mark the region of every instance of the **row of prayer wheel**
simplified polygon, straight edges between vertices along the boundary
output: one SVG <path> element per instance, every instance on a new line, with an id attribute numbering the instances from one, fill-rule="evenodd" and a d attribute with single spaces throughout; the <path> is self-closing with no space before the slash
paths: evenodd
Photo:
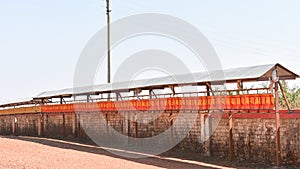
<path id="1" fill-rule="evenodd" d="M 59 112 L 90 111 L 136 111 L 167 110 L 212 110 L 216 109 L 233 110 L 247 110 L 254 109 L 269 110 L 274 108 L 274 96 L 271 94 L 250 94 L 246 95 L 219 96 L 186 97 L 159 98 L 155 99 L 132 100 L 114 101 L 105 101 L 94 103 L 77 103 L 73 104 L 53 105 L 46 105 L 42 106 L 42 112 Z"/>

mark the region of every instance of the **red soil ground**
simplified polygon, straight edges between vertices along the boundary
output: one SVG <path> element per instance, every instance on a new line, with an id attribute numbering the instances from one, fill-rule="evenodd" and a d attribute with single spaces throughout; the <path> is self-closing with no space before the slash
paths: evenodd
<path id="1" fill-rule="evenodd" d="M 67 168 L 65 169 L 74 168 L 108 168 L 112 169 L 117 168 L 141 168 L 145 169 L 164 168 L 224 168 L 221 166 L 205 163 L 178 159 L 176 158 L 154 157 L 142 159 L 131 159 L 115 156 L 100 148 L 93 146 L 57 140 L 46 139 L 26 137 L 0 137 L 0 169 L 15 168 Z"/>

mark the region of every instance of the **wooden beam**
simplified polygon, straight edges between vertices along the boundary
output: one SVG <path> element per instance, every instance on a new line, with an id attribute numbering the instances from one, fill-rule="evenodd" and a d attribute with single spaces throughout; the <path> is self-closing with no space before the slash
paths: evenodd
<path id="1" fill-rule="evenodd" d="M 279 106 L 279 102 L 278 87 L 279 83 L 277 81 L 275 84 L 275 104 L 276 120 L 276 158 L 277 166 L 279 167 L 281 163 L 281 153 L 280 136 L 280 119 Z"/>
<path id="2" fill-rule="evenodd" d="M 243 90 L 243 82 L 240 80 L 238 80 L 237 83 L 237 89 L 238 89 L 237 93 L 240 94 L 239 92 L 242 90 Z"/>
<path id="3" fill-rule="evenodd" d="M 207 96 L 210 96 L 210 90 L 211 88 L 210 83 L 206 83 L 206 86 Z"/>
<path id="4" fill-rule="evenodd" d="M 65 121 L 66 123 L 65 117 L 65 113 L 62 114 L 63 126 L 63 130 L 62 131 L 63 133 L 62 134 L 64 139 L 66 136 L 66 125 Z"/>
<path id="5" fill-rule="evenodd" d="M 233 135 L 232 131 L 233 127 L 233 123 L 232 116 L 233 118 L 231 111 L 229 114 L 229 160 L 232 161 L 233 161 Z"/>
<path id="6" fill-rule="evenodd" d="M 43 126 L 42 121 L 43 121 L 42 116 L 42 112 L 41 114 L 37 114 L 38 118 L 37 122 L 38 122 L 37 126 L 38 128 L 37 132 L 38 130 L 38 136 L 42 136 L 42 130 Z"/>
<path id="7" fill-rule="evenodd" d="M 177 94 L 176 93 L 175 91 L 175 87 L 171 85 L 169 85 L 169 87 L 171 90 L 173 95 Z"/>
<path id="8" fill-rule="evenodd" d="M 215 95 L 213 89 L 212 91 L 211 83 L 206 83 L 207 92 L 207 96 L 210 96 L 210 92 L 211 93 L 213 97 Z"/>
<path id="9" fill-rule="evenodd" d="M 289 111 L 291 111 L 291 107 L 289 102 L 284 91 L 281 83 L 280 84 L 280 80 L 278 83 L 280 87 L 280 89 L 281 91 L 287 106 Z"/>

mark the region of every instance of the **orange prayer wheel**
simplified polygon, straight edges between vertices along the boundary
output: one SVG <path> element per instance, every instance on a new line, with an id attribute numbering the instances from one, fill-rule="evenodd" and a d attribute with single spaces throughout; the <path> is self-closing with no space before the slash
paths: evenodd
<path id="1" fill-rule="evenodd" d="M 207 98 L 207 109 L 212 109 L 212 97 L 210 96 L 205 97 Z"/>
<path id="2" fill-rule="evenodd" d="M 236 97 L 235 96 L 231 96 L 230 99 L 231 108 L 234 109 L 236 109 L 237 106 L 235 105 L 237 104 L 236 101 Z"/>
<path id="3" fill-rule="evenodd" d="M 213 107 L 216 109 L 220 109 L 221 107 L 221 97 L 219 96 L 215 96 L 213 97 L 214 103 L 215 106 Z"/>
<path id="4" fill-rule="evenodd" d="M 125 110 L 130 111 L 128 110 L 132 110 L 132 106 L 130 101 L 128 100 L 126 101 L 124 101 L 124 106 Z"/>
<path id="5" fill-rule="evenodd" d="M 190 110 L 198 110 L 198 98 L 197 97 L 194 97 L 190 98 L 191 105 L 190 106 Z"/>
<path id="6" fill-rule="evenodd" d="M 155 99 L 150 99 L 149 102 L 150 105 L 148 106 L 150 107 L 149 110 L 155 110 L 156 108 L 154 107 L 156 107 L 155 103 Z"/>
<path id="7" fill-rule="evenodd" d="M 249 94 L 249 105 L 250 109 L 255 109 L 255 104 L 254 106 L 255 102 L 255 97 L 252 93 L 250 96 Z"/>
<path id="8" fill-rule="evenodd" d="M 95 111 L 95 107 L 93 103 L 88 103 L 87 106 L 89 112 L 94 111 Z"/>
<path id="9" fill-rule="evenodd" d="M 275 105 L 275 99 L 273 94 L 269 94 L 266 96 L 266 100 L 268 100 L 268 103 L 266 103 L 269 110 L 270 109 L 274 109 Z"/>
<path id="10" fill-rule="evenodd" d="M 211 96 L 210 99 L 210 109 L 216 109 L 217 108 L 216 103 L 216 97 L 215 96 Z"/>
<path id="11" fill-rule="evenodd" d="M 103 110 L 106 111 L 108 110 L 107 106 L 107 102 L 102 102 L 103 106 Z"/>
<path id="12" fill-rule="evenodd" d="M 129 111 L 133 109 L 133 107 L 130 101 L 130 100 L 126 101 L 125 102 L 125 109 Z"/>
<path id="13" fill-rule="evenodd" d="M 130 100 L 131 106 L 130 104 L 130 109 L 133 110 L 138 110 L 137 101 L 138 100 Z"/>
<path id="14" fill-rule="evenodd" d="M 165 98 L 161 98 L 160 100 L 159 98 L 159 104 L 160 110 L 166 110 L 167 108 L 167 100 Z"/>
<path id="15" fill-rule="evenodd" d="M 107 102 L 105 102 L 105 111 L 109 111 L 109 103 Z"/>
<path id="16" fill-rule="evenodd" d="M 140 109 L 141 111 L 145 111 L 146 109 L 146 101 L 144 100 L 140 100 Z"/>
<path id="17" fill-rule="evenodd" d="M 181 105 L 181 99 L 178 97 L 176 97 L 172 99 L 172 107 L 175 111 L 176 110 L 180 109 Z"/>
<path id="18" fill-rule="evenodd" d="M 101 102 L 97 102 L 97 104 L 101 112 L 103 110 L 103 106 L 102 106 Z"/>
<path id="19" fill-rule="evenodd" d="M 181 109 L 185 109 L 184 110 L 188 109 L 187 106 L 187 100 L 184 96 L 182 99 L 181 97 Z"/>
<path id="20" fill-rule="evenodd" d="M 121 109 L 124 109 L 122 110 L 127 111 L 129 106 L 129 102 L 127 101 L 121 101 L 121 105 L 120 103 Z"/>
<path id="21" fill-rule="evenodd" d="M 262 108 L 261 101 L 261 95 L 259 94 L 257 94 L 253 97 L 255 97 L 254 104 L 254 108 L 257 109 L 261 109 Z"/>
<path id="22" fill-rule="evenodd" d="M 187 100 L 187 108 L 188 110 L 192 110 L 193 108 L 193 99 L 190 97 L 188 97 Z"/>
<path id="23" fill-rule="evenodd" d="M 86 107 L 86 105 L 82 103 L 78 103 L 76 107 L 78 107 L 76 108 L 80 110 L 78 111 L 85 111 Z M 104 103 L 102 102 L 101 102 L 102 104 Z M 99 102 L 98 104 L 100 104 Z"/>
<path id="24" fill-rule="evenodd" d="M 137 105 L 136 106 L 138 111 L 141 111 L 142 109 L 142 102 L 141 101 L 137 101 L 136 103 Z"/>
<path id="25" fill-rule="evenodd" d="M 245 95 L 243 96 L 244 100 L 244 103 L 242 103 L 245 110 L 246 109 L 250 109 L 251 108 L 250 101 L 250 95 Z"/>
<path id="26" fill-rule="evenodd" d="M 239 95 L 235 95 L 234 97 L 235 99 L 235 103 L 236 103 L 234 107 L 234 109 L 240 110 L 242 106 L 241 103 L 241 97 L 243 96 Z"/>
<path id="27" fill-rule="evenodd" d="M 124 111 L 123 102 L 121 101 L 115 101 L 114 104 L 116 111 Z"/>
<path id="28" fill-rule="evenodd" d="M 166 101 L 166 110 L 171 110 L 172 108 L 172 98 L 167 98 Z"/>
<path id="29" fill-rule="evenodd" d="M 198 109 L 200 110 L 204 110 L 203 107 L 203 101 L 202 97 L 198 97 Z"/>
<path id="30" fill-rule="evenodd" d="M 213 97 L 215 98 L 215 108 L 218 109 L 224 109 L 224 105 L 225 101 L 223 96 L 217 96 Z"/>
<path id="31" fill-rule="evenodd" d="M 150 107 L 150 100 L 146 99 L 148 100 L 145 100 L 145 111 L 149 111 Z"/>
<path id="32" fill-rule="evenodd" d="M 208 100 L 206 96 L 202 97 L 201 96 L 202 102 L 203 105 L 202 106 L 203 110 L 208 110 L 209 106 L 208 108 Z"/>
<path id="33" fill-rule="evenodd" d="M 275 105 L 275 99 L 273 95 L 270 95 L 270 99 L 271 97 L 270 101 L 271 99 L 270 109 L 274 109 Z"/>
<path id="34" fill-rule="evenodd" d="M 182 103 L 182 99 L 180 98 L 178 98 L 176 104 L 178 105 L 178 109 L 181 109 Z"/>
<path id="35" fill-rule="evenodd" d="M 110 102 L 106 102 L 106 105 L 107 111 L 111 111 L 111 106 Z"/>
<path id="36" fill-rule="evenodd" d="M 154 110 L 161 110 L 160 105 L 160 103 L 158 99 L 155 99 L 154 103 L 155 107 L 154 105 Z"/>
<path id="37" fill-rule="evenodd" d="M 226 96 L 220 96 L 220 108 L 222 109 L 226 109 Z"/>
<path id="38" fill-rule="evenodd" d="M 148 111 L 150 108 L 150 101 L 148 100 L 144 100 L 140 101 L 142 102 L 142 110 L 144 111 Z"/>
<path id="39" fill-rule="evenodd" d="M 268 94 L 265 98 L 265 107 L 266 109 L 270 109 L 271 107 L 271 98 Z"/>
<path id="40" fill-rule="evenodd" d="M 146 100 L 146 110 L 149 111 L 151 109 L 150 100 Z"/>
<path id="41" fill-rule="evenodd" d="M 227 110 L 231 110 L 232 108 L 231 100 L 231 96 L 226 96 L 225 100 L 226 104 L 225 107 Z"/>
<path id="42" fill-rule="evenodd" d="M 266 103 L 266 99 L 267 95 L 266 94 L 262 94 L 261 97 L 261 109 L 268 109 L 268 107 Z"/>

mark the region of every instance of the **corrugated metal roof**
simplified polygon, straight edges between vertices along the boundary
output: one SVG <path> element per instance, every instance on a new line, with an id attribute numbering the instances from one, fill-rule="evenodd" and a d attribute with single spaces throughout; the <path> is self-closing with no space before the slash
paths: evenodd
<path id="1" fill-rule="evenodd" d="M 22 105 L 34 104 L 33 99 L 34 98 L 23 98 L 25 99 L 21 99 L 10 101 L 2 102 L 0 103 L 0 107 L 10 107 Z"/>
<path id="2" fill-rule="evenodd" d="M 223 71 L 218 70 L 209 72 L 201 72 L 195 73 L 170 76 L 148 79 L 140 80 L 136 80 L 128 82 L 120 82 L 109 84 L 96 85 L 94 86 L 77 88 L 73 89 L 72 88 L 60 90 L 44 92 L 38 95 L 36 98 L 40 98 L 55 97 L 67 95 L 76 95 L 92 93 L 103 93 L 113 91 L 126 91 L 139 88 L 143 89 L 150 88 L 161 88 L 166 87 L 170 85 L 176 85 L 199 84 L 204 84 L 208 82 L 220 82 L 225 81 L 227 82 L 240 80 L 245 81 L 254 81 L 267 80 L 272 75 L 267 72 L 271 72 L 277 67 L 279 76 L 285 77 L 285 79 L 294 79 L 300 76 L 290 71 L 279 64 L 269 64 L 267 65 L 263 65 L 247 67 L 239 68 L 228 69 Z"/>
<path id="3" fill-rule="evenodd" d="M 217 82 L 236 82 L 237 80 L 246 81 L 261 81 L 268 80 L 271 76 L 274 69 L 277 68 L 279 77 L 283 80 L 290 79 L 295 79 L 299 76 L 279 64 L 269 64 L 267 65 L 263 65 L 246 67 L 229 69 L 222 71 L 218 70 L 209 72 L 201 72 L 195 73 L 170 76 L 148 79 L 140 80 L 136 80 L 128 82 L 119 82 L 108 84 L 104 84 L 86 87 L 61 89 L 61 90 L 46 91 L 39 94 L 33 98 L 16 101 L 1 103 L 0 107 L 15 106 L 25 104 L 31 104 L 35 103 L 35 99 L 51 98 L 64 97 L 70 97 L 74 95 L 83 95 L 96 93 L 104 93 L 118 91 L 127 91 L 135 89 L 147 89 L 151 88 L 154 89 L 167 87 L 171 85 L 181 86 L 185 85 L 196 84 L 205 84 L 208 82 L 212 83 Z"/>

